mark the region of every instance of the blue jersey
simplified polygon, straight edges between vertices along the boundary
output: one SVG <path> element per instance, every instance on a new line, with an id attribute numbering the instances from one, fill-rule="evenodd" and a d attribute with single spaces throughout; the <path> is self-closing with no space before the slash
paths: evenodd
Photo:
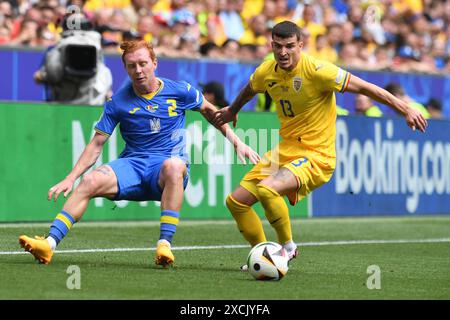
<path id="1" fill-rule="evenodd" d="M 107 136 L 111 135 L 115 127 L 119 124 L 120 132 L 126 144 L 125 148 L 119 157 L 144 157 L 152 154 L 170 157 L 177 156 L 187 161 L 187 155 L 185 149 L 185 111 L 189 109 L 198 110 L 203 102 L 203 95 L 195 88 L 183 81 L 175 81 L 163 78 L 157 78 L 161 85 L 157 92 L 140 96 L 134 92 L 131 82 L 119 90 L 111 99 L 105 103 L 103 113 L 94 131 Z"/>

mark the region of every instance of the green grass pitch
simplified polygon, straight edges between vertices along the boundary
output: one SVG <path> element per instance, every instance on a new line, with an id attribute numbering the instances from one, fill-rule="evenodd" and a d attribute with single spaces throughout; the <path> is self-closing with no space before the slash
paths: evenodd
<path id="1" fill-rule="evenodd" d="M 450 217 L 444 216 L 421 217 L 327 218 L 312 218 L 292 221 L 295 241 L 300 244 L 300 256 L 291 263 L 289 273 L 280 281 L 257 281 L 252 279 L 249 274 L 239 271 L 239 266 L 245 262 L 249 249 L 232 221 L 181 221 L 173 244 L 176 260 L 173 268 L 163 269 L 154 265 L 154 249 L 159 233 L 158 223 L 152 222 L 79 222 L 59 246 L 49 266 L 38 264 L 29 253 L 22 254 L 18 241 L 19 234 L 42 235 L 48 232 L 48 224 L 0 224 L 0 299 L 50 300 L 57 299 L 178 300 L 192 299 L 207 300 L 241 300 L 365 299 L 450 299 Z M 74 265 L 80 269 L 80 289 L 69 289 L 66 284 L 71 275 L 67 268 Z M 367 283 L 372 274 L 368 268 L 374 265 L 379 267 L 379 288 L 368 289 Z M 275 234 L 266 222 L 264 226 L 269 240 L 275 240 Z"/>

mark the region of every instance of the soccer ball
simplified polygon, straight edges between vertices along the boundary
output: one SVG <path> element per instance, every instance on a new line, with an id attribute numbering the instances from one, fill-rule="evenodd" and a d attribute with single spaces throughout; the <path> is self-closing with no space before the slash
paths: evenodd
<path id="1" fill-rule="evenodd" d="M 249 253 L 247 260 L 248 272 L 257 280 L 279 280 L 285 276 L 288 270 L 288 264 L 289 260 L 287 251 L 279 244 L 274 242 L 262 242 L 253 247 Z"/>

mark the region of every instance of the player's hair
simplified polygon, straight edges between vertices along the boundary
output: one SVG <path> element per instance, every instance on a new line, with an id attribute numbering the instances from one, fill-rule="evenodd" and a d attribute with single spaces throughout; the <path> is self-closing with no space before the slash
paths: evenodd
<path id="1" fill-rule="evenodd" d="M 301 28 L 297 26 L 298 25 L 290 21 L 284 21 L 275 25 L 272 30 L 272 40 L 276 35 L 276 37 L 283 38 L 283 39 L 291 37 L 294 35 L 296 36 L 298 41 L 302 41 L 303 37 Z"/>
<path id="2" fill-rule="evenodd" d="M 148 42 L 144 40 L 129 40 L 131 41 L 126 41 L 121 43 L 120 47 L 123 51 L 122 56 L 122 60 L 125 65 L 125 60 L 124 58 L 126 54 L 130 53 L 142 48 L 146 48 L 149 52 L 151 58 L 153 62 L 156 60 L 156 55 L 154 51 L 153 46 Z"/>

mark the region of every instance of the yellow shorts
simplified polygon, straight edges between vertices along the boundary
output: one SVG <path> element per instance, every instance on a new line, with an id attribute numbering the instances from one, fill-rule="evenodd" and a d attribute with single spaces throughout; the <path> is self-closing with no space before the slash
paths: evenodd
<path id="1" fill-rule="evenodd" d="M 336 163 L 335 157 L 326 156 L 320 153 L 302 146 L 296 141 L 283 140 L 273 149 L 264 154 L 260 162 L 253 167 L 243 178 L 240 185 L 258 198 L 256 188 L 258 183 L 283 167 L 291 171 L 296 177 L 298 182 L 298 186 L 297 190 L 287 195 L 291 205 L 294 205 L 312 191 L 330 180 L 334 171 Z"/>

